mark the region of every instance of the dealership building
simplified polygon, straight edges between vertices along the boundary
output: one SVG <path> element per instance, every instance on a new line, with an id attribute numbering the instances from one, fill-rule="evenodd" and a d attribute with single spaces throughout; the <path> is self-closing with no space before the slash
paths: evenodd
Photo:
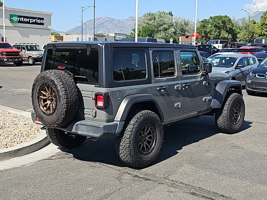
<path id="1" fill-rule="evenodd" d="M 5 31 L 5 37 L 6 41 L 13 45 L 16 43 L 36 43 L 42 47 L 47 43 L 51 41 L 51 20 L 52 12 L 44 12 L 28 10 L 12 8 L 5 7 L 5 18 L 4 16 L 5 23 L 3 23 L 3 9 L 4 8 L 0 7 L 0 37 L 2 42 L 4 39 L 4 29 Z"/>

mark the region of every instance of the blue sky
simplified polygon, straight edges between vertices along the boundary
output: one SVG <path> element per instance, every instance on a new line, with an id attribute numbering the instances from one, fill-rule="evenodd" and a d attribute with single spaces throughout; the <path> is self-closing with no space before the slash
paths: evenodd
<path id="1" fill-rule="evenodd" d="M 5 0 L 5 6 L 7 7 L 39 11 L 52 12 L 52 28 L 59 31 L 66 31 L 81 24 L 81 7 L 86 6 L 93 6 L 93 0 Z M 267 0 L 198 0 L 198 19 L 200 20 L 208 18 L 211 16 L 220 15 L 226 15 L 237 19 L 248 16 L 242 9 L 245 9 L 252 13 L 255 11 L 260 11 L 267 10 Z M 139 17 L 148 12 L 152 12 L 163 11 L 167 12 L 171 11 L 176 16 L 180 16 L 194 21 L 195 15 L 195 4 L 196 0 L 139 0 Z M 124 19 L 135 15 L 135 6 L 136 0 L 96 0 L 96 17 L 110 17 L 118 19 Z M 84 21 L 93 18 L 93 8 L 88 8 L 84 13 Z"/>

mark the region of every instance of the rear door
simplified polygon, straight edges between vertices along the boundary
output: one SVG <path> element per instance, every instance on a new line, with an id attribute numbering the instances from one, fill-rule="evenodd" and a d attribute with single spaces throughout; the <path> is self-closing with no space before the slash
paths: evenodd
<path id="1" fill-rule="evenodd" d="M 177 59 L 176 61 L 177 56 L 177 52 L 175 48 L 172 49 L 168 48 L 168 50 L 162 49 L 153 49 L 151 52 L 152 63 L 153 67 L 152 74 L 152 80 L 151 91 L 158 103 L 164 115 L 164 123 L 169 123 L 178 119 L 182 115 L 181 108 L 180 95 L 176 87 L 178 84 L 178 80 Z"/>
<path id="2" fill-rule="evenodd" d="M 207 75 L 202 74 L 202 67 L 203 63 L 201 62 L 199 57 L 196 51 L 192 50 L 187 50 L 185 51 L 180 51 L 180 67 L 179 86 L 178 86 L 181 99 L 181 107 L 185 115 L 188 116 L 197 114 L 198 112 L 205 111 L 209 108 L 212 99 L 210 95 L 211 87 L 209 80 Z"/>

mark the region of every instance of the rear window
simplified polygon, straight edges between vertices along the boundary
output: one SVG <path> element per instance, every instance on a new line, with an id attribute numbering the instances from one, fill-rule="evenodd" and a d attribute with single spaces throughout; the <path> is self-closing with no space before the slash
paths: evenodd
<path id="1" fill-rule="evenodd" d="M 48 49 L 45 64 L 45 68 L 48 69 L 56 69 L 67 70 L 74 74 L 75 79 L 77 82 L 90 83 L 98 83 L 98 57 L 99 57 L 97 49 L 91 49 L 89 54 L 87 54 L 87 49 L 85 48 L 74 49 L 68 48 L 58 48 L 53 51 L 53 49 Z"/>

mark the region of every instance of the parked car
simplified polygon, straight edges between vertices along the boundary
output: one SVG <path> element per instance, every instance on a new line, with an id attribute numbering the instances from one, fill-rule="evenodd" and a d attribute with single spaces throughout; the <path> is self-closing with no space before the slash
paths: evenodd
<path id="1" fill-rule="evenodd" d="M 20 50 L 23 60 L 24 61 L 28 62 L 31 65 L 35 64 L 35 62 L 40 62 L 42 61 L 43 53 L 45 53 L 41 49 L 39 45 L 35 43 L 16 43 L 14 46 L 15 48 Z"/>
<path id="2" fill-rule="evenodd" d="M 219 48 L 218 50 L 215 46 L 211 45 L 198 45 L 197 48 L 200 52 L 201 51 L 207 52 L 211 54 L 213 54 L 219 52 Z"/>
<path id="3" fill-rule="evenodd" d="M 267 53 L 265 52 L 258 52 L 253 55 L 255 56 L 258 60 L 260 64 L 266 57 L 267 59 Z"/>
<path id="4" fill-rule="evenodd" d="M 220 50 L 219 53 L 226 52 L 238 52 L 238 48 L 224 48 Z"/>
<path id="5" fill-rule="evenodd" d="M 163 126 L 181 120 L 206 114 L 214 116 L 217 127 L 223 132 L 230 133 L 238 132 L 241 128 L 244 120 L 245 108 L 240 81 L 226 80 L 214 83 L 209 81 L 209 77 L 212 67 L 210 63 L 203 63 L 196 48 L 190 45 L 182 45 L 145 42 L 98 42 L 73 42 L 51 43 L 46 45 L 41 71 L 34 81 L 32 88 L 33 120 L 43 124 L 46 128 L 48 137 L 52 143 L 65 148 L 73 148 L 82 144 L 87 137 L 94 141 L 101 138 L 113 136 L 116 141 L 116 151 L 121 161 L 130 167 L 141 168 L 151 165 L 155 161 L 159 154 L 162 146 L 164 133 Z"/>
<path id="6" fill-rule="evenodd" d="M 257 52 L 265 52 L 265 49 L 263 47 L 259 46 L 243 46 L 239 48 L 238 51 L 239 52 L 243 54 L 250 54 L 252 55 L 256 53 Z"/>
<path id="7" fill-rule="evenodd" d="M 246 90 L 249 95 L 251 95 L 255 93 L 255 92 L 266 93 L 267 93 L 267 58 L 257 67 L 255 67 L 247 77 L 246 82 Z"/>
<path id="8" fill-rule="evenodd" d="M 0 64 L 3 63 L 12 62 L 18 66 L 22 65 L 22 58 L 20 54 L 20 50 L 17 49 L 12 47 L 9 43 L 5 42 L 0 42 Z"/>
<path id="9" fill-rule="evenodd" d="M 245 86 L 245 82 L 248 74 L 251 72 L 254 67 L 258 66 L 259 63 L 255 56 L 251 55 L 245 55 L 237 53 L 230 53 L 226 54 L 222 54 L 214 57 L 210 62 L 212 65 L 212 72 L 210 75 L 211 79 L 214 80 L 227 79 L 236 80 L 240 81 L 242 86 Z"/>
<path id="10" fill-rule="evenodd" d="M 199 51 L 200 55 L 203 57 L 208 58 L 211 54 L 207 52 L 203 51 Z"/>

